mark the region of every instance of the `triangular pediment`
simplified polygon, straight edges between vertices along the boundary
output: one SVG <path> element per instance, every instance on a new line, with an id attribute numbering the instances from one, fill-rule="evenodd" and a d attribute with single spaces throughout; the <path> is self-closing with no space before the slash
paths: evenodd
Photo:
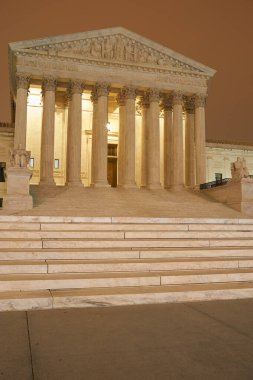
<path id="1" fill-rule="evenodd" d="M 54 37 L 13 43 L 9 45 L 10 49 L 13 54 L 17 53 L 25 55 L 34 55 L 42 57 L 50 56 L 56 59 L 63 59 L 83 61 L 95 64 L 100 64 L 104 62 L 112 66 L 117 65 L 126 65 L 142 67 L 148 70 L 156 69 L 178 71 L 183 73 L 210 77 L 214 75 L 215 71 L 210 68 L 190 59 L 167 48 L 159 44 L 121 27 L 113 28 Z"/>

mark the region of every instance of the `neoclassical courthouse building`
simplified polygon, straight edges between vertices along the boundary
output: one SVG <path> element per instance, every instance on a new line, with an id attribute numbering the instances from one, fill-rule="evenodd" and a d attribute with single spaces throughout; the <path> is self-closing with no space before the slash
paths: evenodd
<path id="1" fill-rule="evenodd" d="M 90 186 L 113 186 L 159 188 L 176 188 L 183 185 L 193 188 L 203 183 L 214 180 L 218 174 L 230 178 L 230 165 L 239 155 L 246 158 L 250 173 L 253 173 L 253 147 L 217 142 L 206 142 L 205 133 L 205 108 L 209 79 L 215 74 L 214 70 L 123 28 L 112 28 L 103 30 L 11 43 L 9 47 L 9 57 L 12 117 L 12 123 L 0 123 L 0 151 L 1 181 L 3 181 L 3 170 L 9 166 L 9 149 L 13 147 L 25 149 L 31 152 L 29 164 L 32 173 L 31 184 Z M 5 192 L 5 182 L 0 182 L 0 196 Z"/>

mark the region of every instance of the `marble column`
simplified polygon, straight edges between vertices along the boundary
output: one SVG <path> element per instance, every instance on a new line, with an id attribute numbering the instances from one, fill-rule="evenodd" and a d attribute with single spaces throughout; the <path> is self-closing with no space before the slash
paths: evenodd
<path id="1" fill-rule="evenodd" d="M 160 100 L 159 91 L 156 89 L 151 89 L 148 91 L 149 101 L 149 106 L 148 115 L 149 119 L 147 131 L 147 188 L 152 189 L 157 189 L 161 187 L 160 178 L 160 136 L 159 117 L 160 113 L 159 100 Z"/>
<path id="2" fill-rule="evenodd" d="M 118 185 L 129 188 L 136 187 L 135 178 L 135 108 L 136 90 L 131 87 L 124 87 L 121 91 L 117 99 L 119 106 L 119 136 L 118 159 Z"/>
<path id="3" fill-rule="evenodd" d="M 95 87 L 96 89 L 98 99 L 97 100 L 96 116 L 95 129 L 95 138 L 96 140 L 94 148 L 94 165 L 95 163 L 94 172 L 94 187 L 107 187 L 109 186 L 107 178 L 107 159 L 108 145 L 107 130 L 106 126 L 108 121 L 108 103 L 109 85 L 106 83 L 97 83 Z"/>
<path id="4" fill-rule="evenodd" d="M 30 81 L 30 75 L 23 73 L 17 73 L 16 76 L 17 91 L 16 102 L 15 124 L 14 143 L 14 147 L 15 149 L 19 148 L 26 149 L 26 140 L 27 118 L 27 98 Z"/>
<path id="5" fill-rule="evenodd" d="M 92 125 L 92 138 L 91 157 L 91 186 L 94 186 L 95 174 L 96 162 L 95 164 L 96 156 L 96 146 L 95 148 L 96 142 L 96 122 L 97 108 L 98 98 L 97 91 L 96 87 L 93 87 L 90 98 L 92 103 L 93 103 Z"/>
<path id="6" fill-rule="evenodd" d="M 81 179 L 81 152 L 82 130 L 82 93 L 84 88 L 84 84 L 81 81 L 75 80 L 70 82 L 69 91 L 71 98 L 70 104 L 68 122 L 69 120 L 67 139 L 68 137 L 67 150 L 67 171 L 66 175 L 67 179 L 67 186 L 83 186 Z"/>
<path id="7" fill-rule="evenodd" d="M 55 114 L 55 96 L 56 82 L 55 78 L 51 77 L 44 77 L 42 83 L 43 107 L 42 125 L 41 136 L 41 146 L 40 169 L 40 184 L 55 185 L 53 176 L 54 164 L 54 136 Z"/>
<path id="8" fill-rule="evenodd" d="M 172 159 L 171 183 L 171 187 L 174 189 L 181 189 L 184 185 L 184 154 L 183 147 L 184 149 L 183 142 L 183 116 L 182 112 L 183 98 L 181 92 L 173 92 L 173 114 L 172 137 L 172 141 L 173 147 L 171 161 Z"/>
<path id="9" fill-rule="evenodd" d="M 164 146 L 164 158 L 163 156 L 164 162 L 164 188 L 169 188 L 171 184 L 172 161 L 172 157 L 173 153 L 172 136 L 172 96 L 165 96 L 162 100 L 162 108 L 164 112 L 164 138 L 163 142 Z"/>
<path id="10" fill-rule="evenodd" d="M 185 97 L 185 109 L 186 113 L 185 132 L 185 184 L 187 187 L 194 188 L 195 186 L 195 151 L 194 128 L 194 113 L 195 115 L 194 98 L 192 97 Z"/>
<path id="11" fill-rule="evenodd" d="M 140 186 L 141 188 L 146 187 L 147 183 L 147 133 L 149 118 L 149 98 L 147 94 L 144 94 L 141 98 L 139 103 L 141 111 L 142 116 L 141 135 L 141 173 Z"/>
<path id="12" fill-rule="evenodd" d="M 198 188 L 200 184 L 206 183 L 206 156 L 205 125 L 205 111 L 206 95 L 199 94 L 195 96 L 195 137 L 196 159 L 196 185 Z"/>

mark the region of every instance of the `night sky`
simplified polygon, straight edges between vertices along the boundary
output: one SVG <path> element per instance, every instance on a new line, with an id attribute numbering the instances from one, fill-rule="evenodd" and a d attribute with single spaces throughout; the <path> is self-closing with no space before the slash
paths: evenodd
<path id="1" fill-rule="evenodd" d="M 253 124 L 252 120 L 253 98 L 253 0 L 110 0 L 44 0 L 40 1 L 32 0 L 0 0 L 0 121 L 10 121 L 10 111 L 7 46 L 9 42 L 59 35 L 118 26 L 124 27 L 212 68 L 218 70 L 210 84 L 206 115 L 207 138 L 211 139 L 253 143 Z"/>

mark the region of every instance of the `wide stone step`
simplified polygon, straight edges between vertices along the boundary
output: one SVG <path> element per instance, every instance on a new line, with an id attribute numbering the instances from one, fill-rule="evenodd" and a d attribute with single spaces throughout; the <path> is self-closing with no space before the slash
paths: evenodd
<path id="1" fill-rule="evenodd" d="M 0 311 L 27 310 L 57 309 L 62 308 L 104 307 L 121 305 L 152 304 L 199 301 L 253 298 L 253 283 L 247 282 L 244 283 L 206 284 L 198 284 L 170 286 L 166 285 L 160 286 L 124 287 L 76 289 L 33 291 L 14 291 L 0 292 Z"/>
<path id="2" fill-rule="evenodd" d="M 130 248 L 172 248 L 179 247 L 183 248 L 192 247 L 207 247 L 205 248 L 214 247 L 253 247 L 253 239 L 185 239 L 160 239 L 158 240 L 154 239 L 146 240 L 148 239 L 139 240 L 135 239 L 119 240 L 87 240 L 77 239 L 73 240 L 69 239 L 59 239 L 51 240 L 43 239 L 43 248 L 52 248 L 50 249 L 59 248 L 69 249 L 84 248 Z"/>
<path id="3" fill-rule="evenodd" d="M 202 258 L 188 259 L 152 259 L 148 260 L 143 259 L 129 260 L 29 260 L 24 260 L 0 261 L 0 274 L 12 274 L 47 273 L 93 273 L 116 272 L 142 272 L 184 270 L 221 269 L 253 268 L 253 255 L 252 259 L 244 258 L 206 259 Z"/>
<path id="4" fill-rule="evenodd" d="M 238 249 L 226 248 L 219 249 L 207 248 L 206 249 L 198 248 L 191 249 L 187 247 L 183 249 L 177 248 L 167 248 L 161 249 L 151 248 L 147 250 L 120 248 L 106 250 L 102 249 L 40 249 L 0 249 L 0 261 L 9 260 L 108 260 L 113 259 L 117 260 L 128 259 L 175 259 L 200 258 L 200 259 L 207 258 L 228 258 L 232 257 L 241 258 L 249 258 L 253 257 L 253 250 L 243 247 Z"/>
<path id="5" fill-rule="evenodd" d="M 253 281 L 253 269 L 242 269 L 234 270 L 216 269 L 214 270 L 205 270 L 197 271 L 191 270 L 185 271 L 141 272 L 130 272 L 94 274 L 23 274 L 0 275 L 0 287 L 1 291 L 41 290 L 49 289 L 84 288 L 133 286 L 137 287 L 142 286 L 176 285 L 187 284 L 217 283 L 236 282 L 248 282 Z"/>

